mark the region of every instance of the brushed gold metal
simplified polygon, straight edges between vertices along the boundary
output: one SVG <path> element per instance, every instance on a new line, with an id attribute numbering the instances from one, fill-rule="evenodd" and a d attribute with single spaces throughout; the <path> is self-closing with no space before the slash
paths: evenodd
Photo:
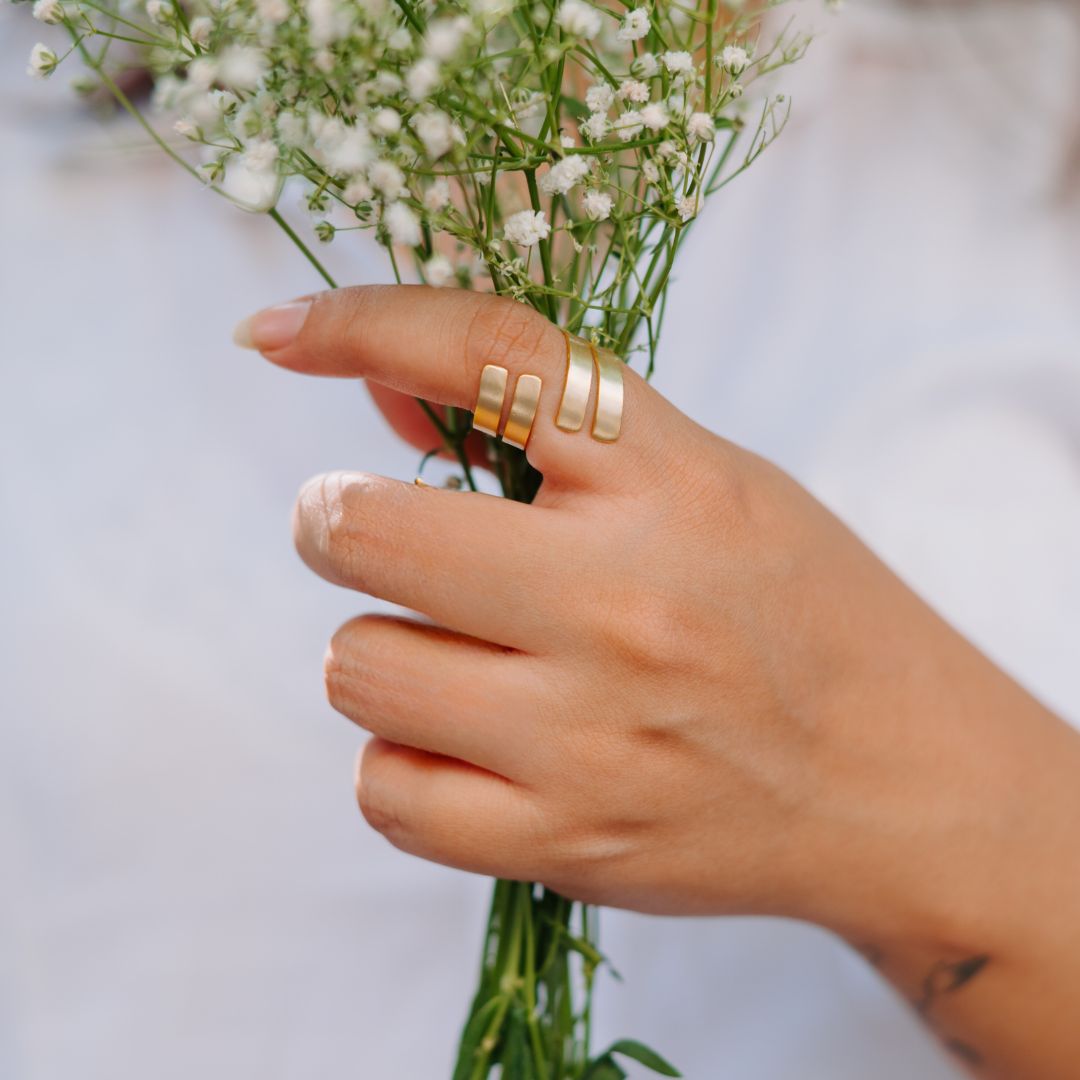
<path id="1" fill-rule="evenodd" d="M 555 423 L 560 429 L 573 432 L 580 430 L 583 424 L 592 387 L 594 363 L 590 344 L 582 339 L 563 331 L 566 342 L 567 368 L 563 393 Z"/>
<path id="2" fill-rule="evenodd" d="M 503 432 L 503 441 L 519 449 L 525 449 L 530 435 L 539 403 L 542 386 L 542 381 L 537 375 L 523 374 L 517 380 L 509 414 Z"/>
<path id="3" fill-rule="evenodd" d="M 507 386 L 508 370 L 503 367 L 489 364 L 483 367 L 473 419 L 473 428 L 492 436 L 497 436 Z"/>
<path id="4" fill-rule="evenodd" d="M 598 387 L 596 408 L 592 430 L 592 437 L 603 442 L 614 442 L 620 434 L 623 408 L 623 363 L 615 353 L 608 349 L 594 347 L 592 349 L 598 377 Z"/>

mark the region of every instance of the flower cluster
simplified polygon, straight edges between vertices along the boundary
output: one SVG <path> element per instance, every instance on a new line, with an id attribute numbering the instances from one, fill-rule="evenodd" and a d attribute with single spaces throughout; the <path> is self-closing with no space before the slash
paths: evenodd
<path id="1" fill-rule="evenodd" d="M 142 61 L 155 76 L 155 104 L 172 116 L 174 132 L 192 145 L 192 155 L 181 155 L 207 183 L 247 210 L 276 208 L 287 180 L 301 182 L 316 237 L 328 242 L 344 231 L 367 228 L 391 249 L 410 249 L 422 280 L 488 288 L 517 297 L 573 329 L 592 328 L 596 337 L 627 354 L 647 323 L 650 355 L 674 253 L 706 197 L 749 163 L 779 131 L 787 114 L 782 95 L 761 98 L 756 127 L 745 123 L 746 84 L 802 55 L 807 38 L 782 32 L 769 40 L 758 12 L 719 8 L 715 0 L 612 8 L 586 0 L 176 0 L 34 0 L 34 18 L 66 28 L 71 48 L 112 88 L 107 45 L 111 38 L 140 45 Z M 29 61 L 32 75 L 48 77 L 64 56 L 40 44 Z M 733 154 L 746 127 L 746 152 Z"/>

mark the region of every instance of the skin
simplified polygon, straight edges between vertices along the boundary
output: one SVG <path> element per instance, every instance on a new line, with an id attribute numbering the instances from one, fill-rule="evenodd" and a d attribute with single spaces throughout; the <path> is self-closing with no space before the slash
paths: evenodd
<path id="1" fill-rule="evenodd" d="M 542 376 L 544 388 L 527 455 L 545 478 L 533 506 L 355 473 L 330 473 L 304 486 L 295 513 L 295 544 L 310 568 L 335 584 L 395 602 L 426 618 L 361 616 L 337 630 L 326 656 L 326 687 L 332 706 L 373 734 L 358 763 L 357 793 L 365 819 L 397 848 L 479 874 L 543 882 L 571 898 L 658 914 L 778 914 L 817 923 L 848 939 L 899 988 L 958 1058 L 980 1076 L 1048 1080 L 1077 1076 L 1080 1036 L 1080 738 L 947 625 L 840 522 L 781 470 L 693 423 L 628 369 L 622 437 L 612 445 L 554 427 L 566 362 L 561 332 L 522 304 L 450 290 L 384 286 L 342 290 L 256 315 L 238 327 L 238 341 L 298 373 L 364 378 L 402 436 L 427 446 L 430 432 L 411 395 L 471 409 L 484 363 Z"/>

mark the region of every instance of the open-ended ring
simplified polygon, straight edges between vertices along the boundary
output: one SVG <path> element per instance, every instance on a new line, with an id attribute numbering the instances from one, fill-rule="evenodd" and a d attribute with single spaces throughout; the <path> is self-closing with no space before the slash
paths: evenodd
<path id="1" fill-rule="evenodd" d="M 583 424 L 592 387 L 594 364 L 591 345 L 583 339 L 564 331 L 567 364 L 564 388 L 559 410 L 555 420 L 556 426 L 563 430 L 574 432 L 580 430 Z"/>
<path id="2" fill-rule="evenodd" d="M 507 386 L 508 370 L 503 367 L 489 364 L 483 368 L 473 418 L 473 428 L 491 436 L 497 436 Z"/>
<path id="3" fill-rule="evenodd" d="M 518 377 L 509 413 L 503 433 L 503 441 L 515 447 L 524 450 L 529 438 L 538 407 L 543 381 L 536 375 L 524 374 Z"/>
<path id="4" fill-rule="evenodd" d="M 615 353 L 608 349 L 594 346 L 593 351 L 598 378 L 598 387 L 596 408 L 592 430 L 592 437 L 603 442 L 614 442 L 620 434 L 623 408 L 623 363 Z"/>

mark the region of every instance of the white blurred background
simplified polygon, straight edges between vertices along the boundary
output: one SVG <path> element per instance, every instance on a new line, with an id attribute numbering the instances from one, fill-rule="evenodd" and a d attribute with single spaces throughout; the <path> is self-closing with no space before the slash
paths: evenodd
<path id="1" fill-rule="evenodd" d="M 27 81 L 24 59 L 42 31 L 24 8 L 0 7 L 0 646 L 0 1076 L 7 1080 L 302 1080 L 329 1076 L 384 1080 L 444 1079 L 475 973 L 488 884 L 401 856 L 363 825 L 352 802 L 351 766 L 362 736 L 322 701 L 321 654 L 333 628 L 372 603 L 315 580 L 292 554 L 287 518 L 296 487 L 311 474 L 344 465 L 410 478 L 418 455 L 394 442 L 359 386 L 294 378 L 229 345 L 232 324 L 256 308 L 318 287 L 309 268 L 268 221 L 231 210 L 141 144 L 133 124 L 93 117 L 59 85 Z M 697 419 L 781 463 L 834 507 L 982 647 L 1065 715 L 1080 718 L 1080 184 L 1067 165 L 1080 87 L 1080 18 L 1067 4 L 896 9 L 866 1 L 834 18 L 806 9 L 824 32 L 803 65 L 789 73 L 795 117 L 779 144 L 713 206 L 694 234 L 675 288 L 658 384 Z M 945 1080 L 958 1076 L 900 1003 L 847 948 L 814 929 L 769 920 L 661 920 L 605 912 L 604 942 L 627 981 L 601 984 L 599 1040 L 628 1034 L 656 1044 L 694 1080 Z M 345 282 L 386 280 L 382 254 L 365 240 L 341 239 L 325 254 Z"/>

